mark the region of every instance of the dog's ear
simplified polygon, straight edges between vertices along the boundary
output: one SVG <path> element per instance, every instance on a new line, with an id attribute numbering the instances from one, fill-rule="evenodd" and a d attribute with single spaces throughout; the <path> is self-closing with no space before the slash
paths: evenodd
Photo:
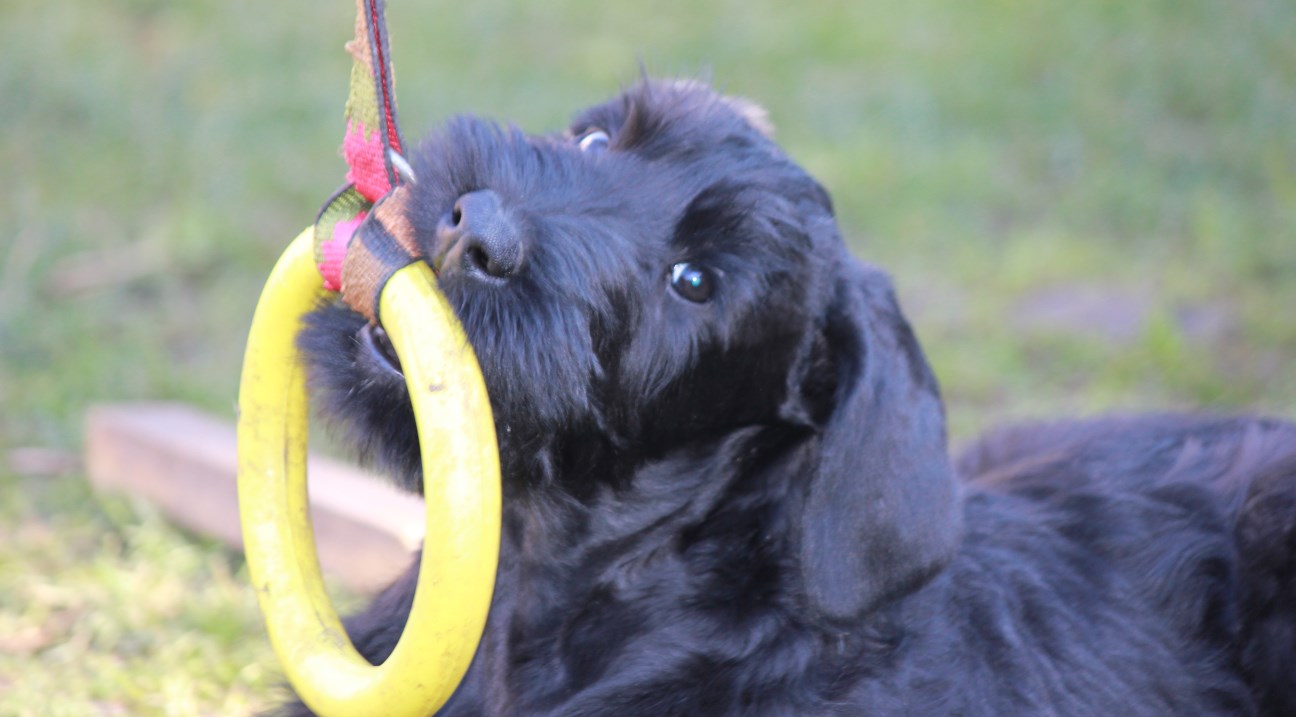
<path id="1" fill-rule="evenodd" d="M 946 564 L 956 549 L 960 529 L 955 485 L 947 454 L 943 409 L 936 382 L 897 304 L 888 277 L 845 256 L 837 266 L 837 279 L 809 362 L 836 378 L 818 411 L 818 449 L 807 469 L 809 476 L 796 530 L 801 574 L 808 606 L 816 618 L 833 623 L 853 620 L 894 597 L 920 587 Z"/>
<path id="2" fill-rule="evenodd" d="M 774 139 L 775 128 L 767 110 L 763 106 L 752 100 L 742 96 L 717 94 L 707 82 L 698 79 L 682 78 L 666 82 L 665 86 L 673 91 L 687 93 L 694 93 L 716 98 L 719 102 L 736 114 L 752 128 L 767 139 Z"/>
<path id="3" fill-rule="evenodd" d="M 723 101 L 759 133 L 768 139 L 773 139 L 775 134 L 775 128 L 767 110 L 762 105 L 744 97 L 732 95 L 723 96 Z"/>

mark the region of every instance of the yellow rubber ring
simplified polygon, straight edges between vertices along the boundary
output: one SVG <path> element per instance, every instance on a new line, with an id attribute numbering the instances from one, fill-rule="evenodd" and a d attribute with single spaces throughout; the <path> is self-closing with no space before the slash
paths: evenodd
<path id="1" fill-rule="evenodd" d="M 405 373 L 421 443 L 427 524 L 419 577 L 411 614 L 394 652 L 381 666 L 372 666 L 353 648 L 323 587 L 308 509 L 306 487 L 307 398 L 302 361 L 295 344 L 303 315 L 315 308 L 324 291 L 313 257 L 312 229 L 308 229 L 295 239 L 275 266 L 257 306 L 247 344 L 239 397 L 239 502 L 247 562 L 272 644 L 297 695 L 321 717 L 381 714 L 396 717 L 425 717 L 440 708 L 458 686 L 474 655 L 485 624 L 493 590 L 500 538 L 500 479 L 494 423 L 479 366 L 463 332 L 425 263 L 417 261 L 395 273 L 380 294 L 380 313 Z"/>

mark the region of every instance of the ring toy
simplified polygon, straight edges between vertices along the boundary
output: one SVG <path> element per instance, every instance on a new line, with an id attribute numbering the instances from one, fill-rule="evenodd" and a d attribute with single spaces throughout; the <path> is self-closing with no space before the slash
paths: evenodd
<path id="1" fill-rule="evenodd" d="M 320 573 L 308 507 L 306 480 L 308 404 L 303 363 L 295 342 L 302 320 L 327 294 L 315 261 L 313 229 L 307 229 L 293 241 L 274 267 L 257 306 L 247 344 L 239 395 L 238 448 L 238 493 L 247 565 L 273 646 L 301 700 L 322 717 L 375 714 L 425 717 L 441 707 L 457 687 L 475 654 L 491 602 L 500 540 L 500 478 L 494 423 L 479 366 L 464 333 L 426 263 L 418 260 L 394 272 L 380 291 L 379 311 L 406 377 L 420 439 L 427 527 L 410 618 L 391 656 L 374 667 L 354 649 L 326 593 Z"/>

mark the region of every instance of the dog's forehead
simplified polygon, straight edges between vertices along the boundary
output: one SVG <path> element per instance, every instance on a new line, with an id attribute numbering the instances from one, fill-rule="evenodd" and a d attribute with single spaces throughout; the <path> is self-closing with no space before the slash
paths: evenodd
<path id="1" fill-rule="evenodd" d="M 646 80 L 610 100 L 579 113 L 566 133 L 534 134 L 468 115 L 453 118 L 412 156 L 418 180 L 411 224 L 429 238 L 460 197 L 476 191 L 491 190 L 530 234 L 535 263 L 574 264 L 619 275 L 632 265 L 655 277 L 662 264 L 707 260 L 721 271 L 755 267 L 765 260 L 781 273 L 792 267 L 810 268 L 803 256 L 832 249 L 834 237 L 831 201 L 826 192 L 773 142 L 762 110 L 752 102 L 720 94 L 699 82 Z M 586 143 L 597 129 L 607 134 L 606 142 Z M 774 270 L 752 270 L 735 275 L 763 277 Z"/>
<path id="2" fill-rule="evenodd" d="M 566 132 L 533 134 L 468 114 L 455 117 L 427 138 L 410 159 L 422 186 L 416 190 L 428 203 L 441 207 L 467 192 L 491 188 L 509 202 L 535 209 L 542 215 L 591 205 L 596 209 L 615 199 L 633 205 L 681 206 L 710 184 L 720 180 L 746 182 L 765 172 L 767 177 L 786 174 L 795 168 L 773 141 L 764 110 L 749 100 L 722 95 L 698 81 L 643 81 L 608 101 L 580 112 Z M 608 138 L 588 154 L 582 140 L 598 129 L 606 133 Z"/>
<path id="3" fill-rule="evenodd" d="M 773 128 L 764 109 L 750 100 L 722 95 L 701 82 L 687 80 L 645 81 L 609 101 L 578 113 L 568 133 L 579 136 L 597 128 L 610 134 L 613 148 L 649 157 L 657 157 L 676 149 L 695 150 L 735 140 L 742 144 L 765 143 L 772 138 Z"/>

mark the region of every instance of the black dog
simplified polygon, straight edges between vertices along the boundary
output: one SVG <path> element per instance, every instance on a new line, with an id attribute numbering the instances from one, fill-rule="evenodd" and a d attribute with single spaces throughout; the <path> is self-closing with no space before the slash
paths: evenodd
<path id="1" fill-rule="evenodd" d="M 981 443 L 955 469 L 948 458 L 938 387 L 882 273 L 853 260 L 842 245 L 827 192 L 775 146 L 759 109 L 689 82 L 645 83 L 586 113 L 562 136 L 532 137 L 467 117 L 452 122 L 411 157 L 418 180 L 412 222 L 480 358 L 493 401 L 504 470 L 504 535 L 494 604 L 476 660 L 442 715 L 700 716 L 777 715 L 1296 715 L 1296 516 L 1296 427 L 1271 420 L 1166 418 L 1052 425 L 1010 432 Z M 419 490 L 418 440 L 398 366 L 382 334 L 344 307 L 332 304 L 314 314 L 299 341 L 313 362 L 312 385 L 364 454 Z M 347 624 L 358 649 L 375 663 L 388 656 L 408 614 L 416 575 L 413 570 Z"/>

